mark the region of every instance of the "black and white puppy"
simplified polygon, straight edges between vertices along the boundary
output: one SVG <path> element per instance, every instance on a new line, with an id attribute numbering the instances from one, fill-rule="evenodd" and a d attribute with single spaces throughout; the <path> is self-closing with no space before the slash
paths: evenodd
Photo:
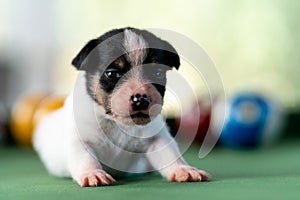
<path id="1" fill-rule="evenodd" d="M 36 129 L 33 141 L 34 147 L 49 172 L 56 176 L 71 177 L 81 186 L 90 186 L 111 185 L 115 180 L 111 176 L 119 176 L 120 172 L 141 173 L 158 170 L 164 178 L 170 181 L 184 182 L 191 181 L 205 181 L 209 179 L 209 174 L 188 165 L 182 157 L 175 142 L 171 136 L 165 123 L 160 114 L 164 98 L 166 79 L 166 72 L 174 67 L 178 69 L 180 62 L 179 56 L 173 47 L 167 42 L 160 39 L 148 31 L 131 28 L 124 28 L 110 31 L 86 44 L 72 62 L 77 69 L 82 71 L 76 83 L 73 91 L 67 98 L 63 107 L 43 119 Z"/>

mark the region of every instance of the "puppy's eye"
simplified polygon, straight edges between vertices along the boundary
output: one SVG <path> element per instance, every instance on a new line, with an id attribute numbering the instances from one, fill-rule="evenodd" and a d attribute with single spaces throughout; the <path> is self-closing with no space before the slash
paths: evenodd
<path id="1" fill-rule="evenodd" d="M 160 69 L 156 70 L 153 74 L 154 77 L 158 79 L 164 79 L 166 76 L 165 71 L 164 71 Z"/>
<path id="2" fill-rule="evenodd" d="M 106 77 L 109 79 L 117 79 L 121 78 L 122 74 L 122 73 L 117 70 L 113 69 L 109 69 L 111 70 L 108 70 L 104 72 Z"/>

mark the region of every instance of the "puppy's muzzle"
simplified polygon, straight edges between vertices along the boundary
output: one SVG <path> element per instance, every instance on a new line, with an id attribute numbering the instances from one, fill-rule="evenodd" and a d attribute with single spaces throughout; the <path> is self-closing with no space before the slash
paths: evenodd
<path id="1" fill-rule="evenodd" d="M 132 109 L 135 111 L 147 110 L 151 102 L 151 100 L 146 94 L 142 94 L 142 95 L 138 93 L 136 94 L 131 96 L 130 100 L 131 100 L 132 105 Z"/>

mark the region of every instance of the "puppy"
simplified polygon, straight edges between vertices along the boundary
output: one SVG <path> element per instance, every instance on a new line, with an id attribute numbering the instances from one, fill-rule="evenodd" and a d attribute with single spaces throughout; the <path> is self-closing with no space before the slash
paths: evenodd
<path id="1" fill-rule="evenodd" d="M 123 28 L 110 31 L 99 37 L 88 42 L 73 60 L 72 64 L 81 71 L 74 88 L 70 95 L 66 98 L 64 106 L 43 119 L 36 129 L 33 140 L 34 147 L 50 174 L 61 177 L 71 177 L 81 186 L 100 186 L 111 185 L 115 180 L 112 176 L 116 177 L 132 173 L 144 173 L 157 169 L 166 180 L 180 182 L 188 182 L 205 181 L 209 179 L 209 174 L 188 165 L 182 157 L 175 142 L 171 136 L 163 119 L 160 114 L 165 91 L 166 77 L 166 72 L 174 67 L 178 69 L 180 62 L 179 56 L 173 47 L 167 42 L 157 37 L 148 31 L 131 28 Z"/>

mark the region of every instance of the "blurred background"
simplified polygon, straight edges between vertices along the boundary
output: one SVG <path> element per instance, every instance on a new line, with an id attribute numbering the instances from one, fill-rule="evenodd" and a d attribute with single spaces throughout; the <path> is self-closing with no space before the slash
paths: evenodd
<path id="1" fill-rule="evenodd" d="M 111 29 L 129 26 L 140 28 L 164 28 L 178 32 L 190 38 L 199 44 L 207 53 L 214 62 L 222 78 L 225 90 L 228 95 L 243 90 L 249 90 L 264 93 L 279 102 L 288 113 L 298 113 L 300 106 L 300 81 L 299 77 L 300 27 L 299 15 L 300 1 L 296 0 L 192 0 L 185 1 L 179 0 L 159 0 L 147 1 L 141 0 L 121 1 L 105 0 L 99 1 L 95 0 L 87 1 L 78 0 L 52 1 L 28 0 L 0 0 L 0 103 L 10 110 L 20 96 L 33 92 L 51 92 L 61 94 L 67 94 L 71 89 L 77 74 L 76 70 L 70 64 L 72 59 L 87 41 L 98 36 Z M 197 79 L 193 79 L 191 85 L 201 91 L 201 82 L 197 83 Z M 189 70 L 182 67 L 183 74 L 189 74 Z"/>

